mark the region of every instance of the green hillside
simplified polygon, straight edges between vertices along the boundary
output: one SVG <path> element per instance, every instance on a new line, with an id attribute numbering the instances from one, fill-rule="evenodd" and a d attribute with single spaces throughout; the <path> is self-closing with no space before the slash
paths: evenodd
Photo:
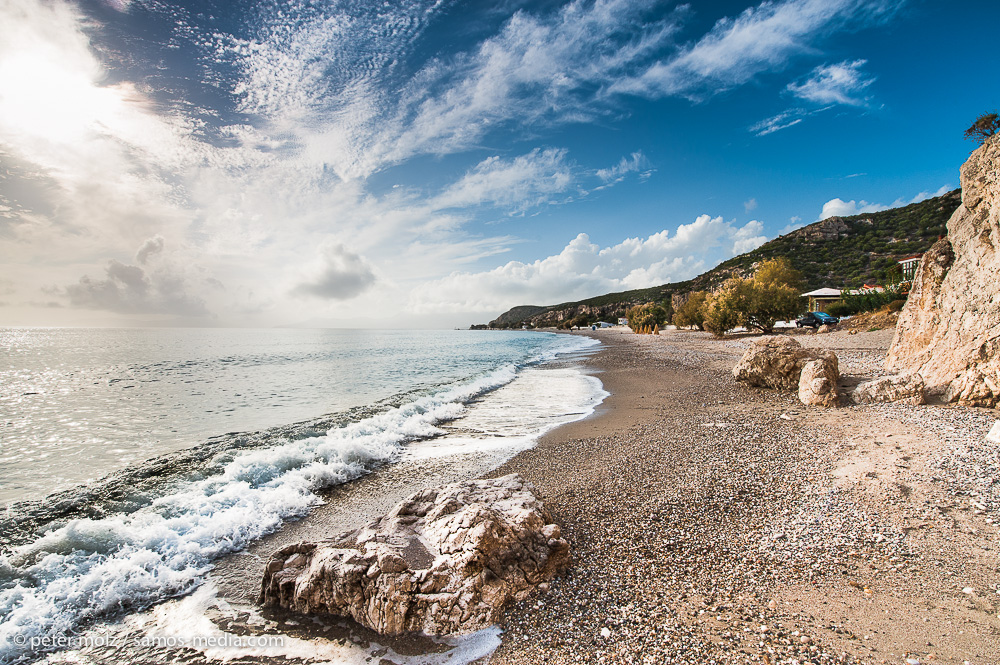
<path id="1" fill-rule="evenodd" d="M 545 308 L 526 306 L 513 308 L 490 323 L 490 327 L 509 328 L 528 323 L 536 326 L 553 325 L 580 315 L 594 319 L 615 320 L 630 306 L 647 302 L 670 302 L 673 297 L 700 290 L 713 290 L 731 276 L 750 276 L 755 264 L 762 260 L 782 256 L 787 257 L 795 268 L 803 273 L 808 291 L 823 287 L 843 288 L 884 281 L 899 259 L 926 251 L 939 237 L 946 234 L 946 222 L 961 202 L 960 189 L 944 195 L 896 209 L 847 217 L 833 217 L 807 226 L 772 240 L 752 251 L 733 258 L 690 280 L 653 287 L 597 296 L 579 301 L 561 303 Z"/>

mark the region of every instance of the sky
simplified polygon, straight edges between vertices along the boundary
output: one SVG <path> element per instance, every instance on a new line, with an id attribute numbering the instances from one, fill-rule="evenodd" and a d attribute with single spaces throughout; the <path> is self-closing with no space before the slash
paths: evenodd
<path id="1" fill-rule="evenodd" d="M 884 209 L 936 196 L 959 186 L 959 168 L 974 147 L 961 136 L 976 117 L 1000 106 L 1000 51 L 994 47 L 1000 4 L 957 0 L 795 0 L 674 3 L 651 0 L 524 1 L 390 0 L 285 0 L 278 2 L 131 0 L 0 0 L 0 326 L 462 327 L 488 321 L 515 304 L 543 305 L 687 279 L 784 233 L 826 217 Z"/>

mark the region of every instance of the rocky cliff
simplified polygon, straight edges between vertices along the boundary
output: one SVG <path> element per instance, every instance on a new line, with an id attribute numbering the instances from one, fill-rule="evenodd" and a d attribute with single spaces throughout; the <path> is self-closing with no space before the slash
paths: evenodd
<path id="1" fill-rule="evenodd" d="M 975 151 L 961 169 L 962 203 L 949 220 L 947 237 L 937 242 L 924 256 L 915 276 L 913 289 L 901 314 L 887 360 L 887 368 L 902 374 L 920 373 L 932 393 L 944 394 L 948 400 L 982 406 L 996 406 L 1000 401 L 1000 240 L 1000 137 L 992 137 Z"/>

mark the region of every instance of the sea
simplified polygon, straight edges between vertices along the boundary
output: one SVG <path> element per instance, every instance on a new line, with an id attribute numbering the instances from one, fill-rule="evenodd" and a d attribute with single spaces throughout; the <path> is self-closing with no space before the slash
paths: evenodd
<path id="1" fill-rule="evenodd" d="M 227 634 L 205 618 L 231 610 L 215 593 L 211 573 L 215 565 L 323 505 L 331 511 L 331 489 L 396 469 L 397 477 L 426 459 L 443 466 L 478 455 L 494 468 L 556 426 L 589 416 L 607 395 L 598 378 L 586 370 L 585 359 L 600 343 L 588 337 L 530 331 L 488 331 L 0 328 L 0 653 L 0 664 L 30 662 L 131 662 L 141 650 L 117 642 L 163 634 L 164 625 L 203 626 L 208 642 L 165 653 L 197 653 L 196 662 L 277 662 L 298 657 L 315 662 L 461 663 L 480 658 L 499 642 L 496 629 L 436 643 L 431 653 L 399 654 L 366 638 L 322 645 L 291 637 L 276 651 L 245 643 L 247 635 Z"/>

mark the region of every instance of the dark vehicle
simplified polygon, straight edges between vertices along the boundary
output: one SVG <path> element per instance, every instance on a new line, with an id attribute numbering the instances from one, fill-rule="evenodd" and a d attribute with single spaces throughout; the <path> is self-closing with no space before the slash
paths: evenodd
<path id="1" fill-rule="evenodd" d="M 823 312 L 808 312 L 796 321 L 796 327 L 808 327 L 817 328 L 823 325 L 835 325 L 839 323 L 840 319 Z"/>

